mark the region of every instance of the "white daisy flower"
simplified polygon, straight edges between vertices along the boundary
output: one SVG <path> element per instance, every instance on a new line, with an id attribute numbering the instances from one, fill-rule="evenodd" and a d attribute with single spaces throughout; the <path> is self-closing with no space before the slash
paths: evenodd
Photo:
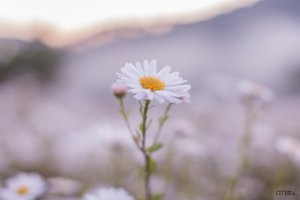
<path id="1" fill-rule="evenodd" d="M 128 194 L 129 193 L 125 190 L 120 188 L 101 188 L 97 190 L 95 194 L 87 194 L 84 196 L 84 200 L 134 200 L 134 198 Z"/>
<path id="2" fill-rule="evenodd" d="M 165 102 L 175 103 L 179 103 L 188 101 L 190 100 L 184 97 L 189 97 L 188 93 L 192 86 L 184 84 L 187 80 L 184 80 L 180 77 L 178 72 L 171 72 L 171 68 L 167 65 L 158 72 L 156 66 L 158 61 L 154 60 L 149 62 L 145 59 L 143 68 L 139 62 L 135 64 L 127 63 L 121 70 L 122 73 L 116 73 L 119 78 L 118 82 L 125 84 L 129 88 L 129 92 L 134 93 L 137 100 L 148 100 L 157 102 L 161 104 Z"/>
<path id="3" fill-rule="evenodd" d="M 272 102 L 274 98 L 274 94 L 273 94 L 272 90 L 266 87 L 252 82 L 247 80 L 243 80 L 238 83 L 238 88 L 243 98 L 249 99 L 252 100 L 259 100 L 263 102 Z"/>
<path id="4" fill-rule="evenodd" d="M 46 190 L 46 184 L 42 177 L 37 174 L 31 173 L 20 173 L 6 181 L 6 187 L 2 188 L 0 192 L 0 199 L 5 200 L 33 200 L 41 196 Z"/>
<path id="5" fill-rule="evenodd" d="M 300 163 L 300 143 L 299 141 L 292 138 L 286 137 L 279 137 L 276 142 L 275 148 L 276 146 L 276 148 L 279 152 L 288 156 L 297 162 Z"/>

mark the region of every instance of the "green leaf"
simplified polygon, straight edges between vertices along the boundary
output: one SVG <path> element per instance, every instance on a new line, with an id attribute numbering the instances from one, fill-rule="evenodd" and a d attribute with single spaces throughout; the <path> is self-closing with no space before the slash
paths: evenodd
<path id="1" fill-rule="evenodd" d="M 162 148 L 163 146 L 164 145 L 160 143 L 156 143 L 152 145 L 146 149 L 147 152 L 152 153 Z"/>

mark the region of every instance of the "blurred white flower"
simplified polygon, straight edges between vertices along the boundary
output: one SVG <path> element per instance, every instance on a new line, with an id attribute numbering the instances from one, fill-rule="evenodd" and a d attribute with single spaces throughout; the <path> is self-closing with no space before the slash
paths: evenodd
<path id="1" fill-rule="evenodd" d="M 273 94 L 272 90 L 266 87 L 252 82 L 247 80 L 243 80 L 238 83 L 238 88 L 240 93 L 241 93 L 243 101 L 244 100 L 259 100 L 263 102 L 272 102 L 274 98 L 274 94 Z"/>
<path id="2" fill-rule="evenodd" d="M 6 187 L 1 189 L 1 191 L 0 195 L 2 200 L 33 200 L 41 196 L 45 193 L 46 189 L 46 184 L 42 177 L 40 175 L 33 173 L 20 173 L 6 181 Z"/>
<path id="3" fill-rule="evenodd" d="M 300 141 L 298 141 L 289 137 L 279 137 L 277 140 L 276 145 L 275 143 L 275 148 L 281 153 L 288 156 L 297 162 L 299 162 L 300 164 Z"/>
<path id="4" fill-rule="evenodd" d="M 156 67 L 157 61 L 153 59 L 150 63 L 145 59 L 143 69 L 139 61 L 134 65 L 128 62 L 121 70 L 122 73 L 116 73 L 119 78 L 118 82 L 125 84 L 129 88 L 129 92 L 134 93 L 137 100 L 149 100 L 157 102 L 161 104 L 165 102 L 176 103 L 180 103 L 184 102 L 183 97 L 187 97 L 187 94 L 191 87 L 192 86 L 183 84 L 187 82 L 180 77 L 178 72 L 171 72 L 171 68 L 169 66 L 165 66 L 163 69 L 158 72 Z"/>
<path id="5" fill-rule="evenodd" d="M 113 84 L 112 84 L 111 88 L 114 95 L 118 98 L 123 98 L 126 94 L 128 91 L 128 90 L 127 86 L 121 83 L 115 83 Z"/>
<path id="6" fill-rule="evenodd" d="M 93 194 L 87 194 L 84 196 L 84 200 L 134 200 L 134 198 L 128 194 L 129 193 L 125 190 L 120 188 L 100 188 Z"/>

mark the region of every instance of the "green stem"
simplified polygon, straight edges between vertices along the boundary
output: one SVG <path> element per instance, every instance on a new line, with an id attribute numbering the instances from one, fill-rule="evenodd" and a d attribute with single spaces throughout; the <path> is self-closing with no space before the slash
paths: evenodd
<path id="1" fill-rule="evenodd" d="M 145 102 L 144 110 L 143 108 L 142 124 L 142 131 L 141 129 L 143 138 L 142 141 L 142 148 L 144 149 L 146 146 L 146 139 L 147 123 L 147 115 L 149 108 L 150 102 L 151 101 L 147 100 Z"/>
<path id="2" fill-rule="evenodd" d="M 127 112 L 126 111 L 124 103 L 123 98 L 119 98 L 120 108 L 120 112 L 125 121 L 126 125 L 130 132 L 134 141 L 138 148 L 142 153 L 144 157 L 145 161 L 145 168 L 144 166 L 145 174 L 145 184 L 144 182 L 146 200 L 152 200 L 152 196 L 150 184 L 150 180 L 152 172 L 151 165 L 151 154 L 147 152 L 146 140 L 147 124 L 147 116 L 149 108 L 150 102 L 151 101 L 146 99 L 145 104 L 141 110 L 142 118 L 141 136 L 142 138 L 141 144 L 140 145 L 140 140 L 136 138 L 133 130 L 131 126 L 129 121 Z M 139 132 L 138 135 L 140 135 Z"/>
<path id="3" fill-rule="evenodd" d="M 225 199 L 229 200 L 233 200 L 236 199 L 234 194 L 236 186 L 239 184 L 243 172 L 247 170 L 249 165 L 249 157 L 248 152 L 249 154 L 249 148 L 251 141 L 251 137 L 254 120 L 255 116 L 255 112 L 251 104 L 252 103 L 249 103 L 245 105 L 245 120 L 244 133 L 240 141 L 239 147 L 240 149 L 240 165 L 236 175 L 230 180 L 230 187 Z"/>
<path id="4" fill-rule="evenodd" d="M 249 148 L 251 143 L 252 137 L 251 139 L 253 125 L 255 118 L 255 111 L 252 105 L 251 104 L 247 104 L 246 106 L 245 104 L 245 125 L 244 134 L 242 138 L 241 139 L 240 145 L 241 151 L 241 167 L 244 171 L 248 169 L 249 161 Z"/>
<path id="5" fill-rule="evenodd" d="M 151 172 L 151 168 L 150 164 L 151 156 L 146 150 L 146 140 L 147 122 L 147 116 L 149 108 L 150 102 L 151 101 L 147 100 L 145 102 L 144 110 L 143 108 L 142 131 L 142 151 L 145 161 L 145 181 L 144 185 L 145 189 L 146 200 L 152 200 L 152 197 L 150 184 Z"/>
<path id="6" fill-rule="evenodd" d="M 147 117 L 149 109 L 149 106 L 151 101 L 147 100 L 146 100 L 144 105 L 141 109 L 142 118 L 141 133 L 141 143 L 140 145 L 139 139 L 136 139 L 135 135 L 131 126 L 129 122 L 128 115 L 125 109 L 124 103 L 122 98 L 119 99 L 120 107 L 120 112 L 125 121 L 126 125 L 133 137 L 134 141 L 138 148 L 142 153 L 145 160 L 145 168 L 144 166 L 145 174 L 145 184 L 144 182 L 146 200 L 152 200 L 152 196 L 150 184 L 150 179 L 152 174 L 151 163 L 151 155 L 147 150 L 146 142 L 147 122 Z"/>
<path id="7" fill-rule="evenodd" d="M 123 98 L 119 98 L 120 108 L 120 112 L 122 116 L 123 117 L 127 127 L 132 135 L 133 137 L 134 133 L 133 130 L 130 124 L 127 113 L 126 114 L 126 110 L 124 104 Z"/>
<path id="8" fill-rule="evenodd" d="M 230 183 L 229 190 L 225 197 L 225 200 L 235 200 L 235 196 L 234 194 L 235 188 L 238 182 L 239 176 L 239 171 L 237 175 L 235 175 L 237 176 L 230 179 Z"/>
<path id="9" fill-rule="evenodd" d="M 131 138 L 132 137 L 134 142 L 139 150 L 142 151 L 142 148 L 139 142 L 138 135 L 136 137 L 135 134 L 130 124 L 127 112 L 126 111 L 124 103 L 123 98 L 120 98 L 119 100 L 120 106 L 120 110 L 119 110 L 124 120 L 127 127 L 131 134 Z"/>

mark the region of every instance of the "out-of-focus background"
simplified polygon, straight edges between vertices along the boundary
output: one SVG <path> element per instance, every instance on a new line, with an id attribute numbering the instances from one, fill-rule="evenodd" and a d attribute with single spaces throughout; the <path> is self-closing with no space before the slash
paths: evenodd
<path id="1" fill-rule="evenodd" d="M 163 131 L 164 149 L 156 153 L 159 169 L 152 183 L 155 192 L 165 191 L 165 199 L 179 200 L 192 199 L 218 200 L 223 198 L 230 185 L 228 180 L 235 175 L 239 165 L 239 141 L 244 131 L 244 113 L 237 87 L 239 81 L 246 79 L 265 85 L 275 92 L 274 102 L 257 117 L 253 130 L 250 148 L 250 170 L 241 179 L 235 190 L 247 199 L 280 199 L 275 194 L 276 189 L 296 190 L 296 200 L 300 193 L 299 165 L 300 149 L 299 143 L 294 144 L 291 158 L 282 154 L 278 145 L 282 139 L 291 138 L 292 142 L 300 138 L 300 2 L 296 0 L 233 1 L 169 1 L 141 3 L 133 1 L 112 1 L 111 6 L 103 1 L 86 1 L 80 11 L 81 1 L 63 5 L 50 4 L 49 10 L 40 8 L 41 1 L 24 1 L 20 5 L 13 1 L 1 7 L 0 25 L 0 173 L 2 180 L 20 171 L 32 171 L 41 173 L 45 177 L 67 177 L 79 181 L 84 189 L 99 186 L 125 187 L 132 195 L 141 196 L 142 186 L 137 174 L 142 158 L 135 147 L 118 112 L 118 105 L 110 91 L 110 85 L 117 79 L 115 74 L 127 62 L 142 61 L 146 59 L 157 59 L 159 68 L 169 65 L 191 84 L 192 103 L 175 106 L 171 113 L 171 117 Z M 131 111 L 133 124 L 138 124 L 137 103 L 129 94 L 126 102 Z M 161 113 L 164 108 L 157 106 L 151 110 L 153 115 Z M 33 16 L 25 15 L 29 13 L 31 8 Z"/>

